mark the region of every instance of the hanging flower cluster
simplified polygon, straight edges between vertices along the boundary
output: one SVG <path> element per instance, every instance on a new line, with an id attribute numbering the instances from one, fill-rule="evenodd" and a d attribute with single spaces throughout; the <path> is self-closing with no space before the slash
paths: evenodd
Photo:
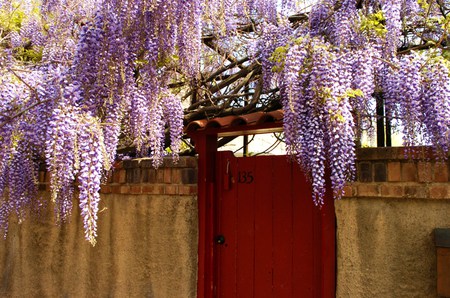
<path id="1" fill-rule="evenodd" d="M 124 135 L 133 142 L 138 154 L 151 156 L 155 167 L 161 165 L 168 139 L 171 153 L 176 161 L 180 150 L 183 122 L 183 110 L 180 99 L 167 88 L 172 79 L 184 77 L 187 82 L 198 80 L 201 65 L 200 61 L 203 31 L 215 32 L 219 35 L 234 34 L 239 23 L 262 18 L 274 25 L 277 21 L 277 4 L 273 1 L 225 1 L 211 0 L 207 1 L 111 0 L 62 0 L 18 1 L 0 0 L 0 226 L 6 233 L 9 214 L 15 212 L 22 221 L 25 215 L 25 207 L 33 205 L 36 200 L 39 162 L 44 161 L 50 175 L 51 195 L 57 219 L 62 222 L 68 220 L 71 213 L 74 194 L 78 194 L 81 213 L 84 223 L 86 239 L 95 244 L 100 184 L 115 158 L 120 136 Z M 294 7 L 294 1 L 287 1 L 283 7 Z"/>
<path id="2" fill-rule="evenodd" d="M 403 26 L 416 19 L 422 9 L 413 1 L 366 1 L 364 8 L 356 1 L 322 0 L 312 8 L 306 25 L 293 31 L 289 39 L 283 39 L 284 44 L 275 37 L 267 38 L 267 49 L 275 48 L 270 57 L 262 50 L 259 57 L 263 67 L 264 77 L 269 79 L 266 85 L 272 84 L 275 77 L 279 82 L 281 98 L 284 109 L 284 127 L 287 150 L 299 163 L 309 175 L 313 188 L 314 203 L 322 206 L 325 189 L 325 169 L 329 166 L 332 189 L 336 198 L 341 197 L 345 182 L 354 178 L 356 128 L 371 119 L 366 118 L 373 113 L 374 95 L 381 96 L 385 103 L 386 113 L 391 120 L 401 120 L 405 146 L 412 146 L 423 138 L 433 145 L 438 157 L 447 158 L 450 141 L 450 113 L 447 88 L 450 82 L 448 74 L 448 63 L 441 51 L 436 50 L 397 56 L 397 51 L 404 33 Z"/>
<path id="3" fill-rule="evenodd" d="M 284 127 L 287 149 L 289 153 L 295 156 L 306 172 L 310 173 L 314 197 L 314 202 L 318 205 L 322 205 L 325 192 L 325 168 L 328 161 L 331 168 L 331 181 L 336 196 L 340 197 L 340 192 L 346 181 L 354 176 L 354 122 L 351 111 L 350 101 L 352 81 L 352 67 L 349 54 L 331 52 L 329 46 L 320 38 L 305 37 L 297 40 L 287 53 L 285 66 L 282 73 L 282 100 L 285 112 Z"/>

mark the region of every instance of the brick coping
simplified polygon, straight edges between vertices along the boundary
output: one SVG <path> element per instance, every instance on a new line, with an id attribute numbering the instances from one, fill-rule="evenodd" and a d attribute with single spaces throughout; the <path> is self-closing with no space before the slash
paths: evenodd
<path id="1" fill-rule="evenodd" d="M 161 166 L 157 170 L 153 167 L 151 158 L 142 158 L 122 161 L 114 163 L 114 168 L 111 174 L 105 183 L 101 185 L 100 193 L 105 194 L 128 194 L 137 195 L 141 194 L 154 195 L 197 196 L 197 157 L 180 157 L 178 163 L 174 163 L 172 158 L 165 157 Z M 39 177 L 40 189 L 49 191 L 50 174 L 45 171 L 39 171 Z"/>
<path id="2" fill-rule="evenodd" d="M 418 156 L 411 158 L 405 157 L 405 147 L 392 147 L 390 148 L 357 148 L 357 160 L 356 165 L 357 173 L 355 182 L 347 184 L 343 197 L 369 197 L 443 199 L 450 199 L 450 161 L 437 161 L 432 159 L 432 150 L 428 147 L 417 147 Z M 179 162 L 174 164 L 172 158 L 166 157 L 159 169 L 154 169 L 151 158 L 143 158 L 120 161 L 115 164 L 112 174 L 101 188 L 101 194 L 131 194 L 136 195 L 140 194 L 163 195 L 188 195 L 193 196 L 197 195 L 197 187 L 198 173 L 196 157 L 180 157 Z M 40 190 L 49 190 L 49 174 L 44 171 L 39 171 Z"/>
<path id="3" fill-rule="evenodd" d="M 416 154 L 413 158 L 405 156 L 405 147 L 392 147 L 390 148 L 362 148 L 357 150 L 357 159 L 356 166 L 357 170 L 356 181 L 347 185 L 344 190 L 344 197 L 369 197 L 433 199 L 450 199 L 450 159 L 443 161 L 438 161 L 433 158 L 433 150 L 429 147 L 417 147 L 413 148 Z"/>

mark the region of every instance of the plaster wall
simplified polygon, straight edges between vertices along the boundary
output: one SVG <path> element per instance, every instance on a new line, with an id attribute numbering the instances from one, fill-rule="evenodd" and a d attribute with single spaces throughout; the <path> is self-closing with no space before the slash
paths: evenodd
<path id="1" fill-rule="evenodd" d="M 450 228 L 450 162 L 435 161 L 429 148 L 415 148 L 415 158 L 406 158 L 402 148 L 371 148 L 358 150 L 357 175 L 355 182 L 346 186 L 344 198 L 335 202 L 337 222 L 337 297 L 348 297 L 355 298 L 362 297 L 379 298 L 402 297 L 438 297 L 437 288 L 437 257 L 434 236 L 434 228 Z"/>
<path id="2" fill-rule="evenodd" d="M 336 202 L 337 227 L 337 297 L 381 297 L 385 298 L 394 297 L 437 297 L 436 282 L 436 249 L 434 244 L 433 229 L 438 227 L 450 228 L 450 200 L 446 200 L 374 198 L 360 198 L 356 199 L 343 199 Z"/>
<path id="3" fill-rule="evenodd" d="M 6 240 L 0 239 L 0 297 L 196 297 L 197 253 L 197 204 L 195 196 L 152 196 L 148 195 L 128 196 L 112 194 L 102 196 L 100 210 L 105 209 L 99 215 L 97 244 L 93 248 L 84 238 L 83 223 L 76 207 L 69 223 L 64 224 L 60 227 L 55 225 L 52 207 L 47 208 L 38 220 L 29 218 L 20 225 L 12 220 Z"/>

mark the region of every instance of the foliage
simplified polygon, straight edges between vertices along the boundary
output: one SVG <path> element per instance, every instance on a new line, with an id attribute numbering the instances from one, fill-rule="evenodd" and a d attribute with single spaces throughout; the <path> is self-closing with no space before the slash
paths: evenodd
<path id="1" fill-rule="evenodd" d="M 0 0 L 0 226 L 6 231 L 9 214 L 15 213 L 22 221 L 27 207 L 37 205 L 37 177 L 42 162 L 51 175 L 51 191 L 57 217 L 61 221 L 67 220 L 72 208 L 72 197 L 78 195 L 87 240 L 95 244 L 100 184 L 110 172 L 119 147 L 134 147 L 137 155 L 151 155 L 155 167 L 160 165 L 164 154 L 170 152 L 176 159 L 180 151 L 183 124 L 202 118 L 283 108 L 285 139 L 289 152 L 307 172 L 312 184 L 315 204 L 322 205 L 325 188 L 325 168 L 330 167 L 332 187 L 336 198 L 341 197 L 344 183 L 354 176 L 355 140 L 364 124 L 372 121 L 375 96 L 384 99 L 388 119 L 402 124 L 405 145 L 411 146 L 421 139 L 432 145 L 438 158 L 447 158 L 450 144 L 450 85 L 447 41 L 450 5 L 447 1 L 405 0 L 320 0 L 310 8 L 297 1 L 253 0 L 182 0 L 170 1 L 148 0 L 60 0 L 22 1 Z"/>

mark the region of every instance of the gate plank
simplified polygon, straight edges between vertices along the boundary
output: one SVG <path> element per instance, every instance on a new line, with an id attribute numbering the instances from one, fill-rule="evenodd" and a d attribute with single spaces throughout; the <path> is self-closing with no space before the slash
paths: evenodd
<path id="1" fill-rule="evenodd" d="M 273 239 L 272 211 L 273 211 L 272 201 L 273 191 L 273 183 L 272 178 L 274 174 L 272 169 L 274 159 L 271 157 L 259 157 L 255 167 L 256 178 L 255 185 L 255 269 L 254 287 L 255 291 L 255 297 L 264 298 L 273 297 L 273 283 L 272 279 L 273 259 L 272 253 Z"/>
<path id="2" fill-rule="evenodd" d="M 238 166 L 237 181 L 238 185 L 237 190 L 237 256 L 237 285 L 238 293 L 237 297 L 243 297 L 245 298 L 254 297 L 253 279 L 254 277 L 254 250 L 255 246 L 254 239 L 254 202 L 255 198 L 254 194 L 255 186 L 255 158 L 248 157 L 238 159 Z"/>
<path id="3" fill-rule="evenodd" d="M 313 215 L 318 212 L 312 200 L 312 194 L 311 187 L 297 162 L 293 162 L 292 167 L 292 176 L 293 181 L 292 185 L 293 207 L 294 214 L 293 221 L 293 228 L 294 232 L 293 239 L 293 293 L 292 297 L 314 297 L 314 289 L 321 286 L 314 283 L 315 280 L 314 275 L 314 226 L 318 218 Z"/>
<path id="4" fill-rule="evenodd" d="M 226 298 L 231 297 L 236 297 L 237 293 L 236 279 L 237 273 L 236 255 L 237 251 L 237 190 L 236 183 L 231 183 L 228 190 L 223 190 L 224 182 L 224 176 L 227 175 L 227 167 L 230 172 L 232 177 L 236 177 L 237 173 L 237 160 L 231 152 L 221 152 L 217 169 L 217 175 L 219 183 L 217 183 L 218 190 L 217 197 L 219 202 L 217 205 L 217 235 L 223 235 L 225 238 L 225 243 L 221 245 L 216 243 L 217 253 L 217 266 L 216 270 L 218 290 L 217 296 Z"/>
<path id="5" fill-rule="evenodd" d="M 291 165 L 284 160 L 274 163 L 273 178 L 273 194 L 272 198 L 273 202 L 273 259 L 274 268 L 273 269 L 274 297 L 280 298 L 285 297 L 291 297 L 292 291 L 292 265 L 293 257 L 292 244 L 293 240 L 292 219 L 292 211 L 293 205 L 291 191 L 292 178 L 291 173 Z"/>

